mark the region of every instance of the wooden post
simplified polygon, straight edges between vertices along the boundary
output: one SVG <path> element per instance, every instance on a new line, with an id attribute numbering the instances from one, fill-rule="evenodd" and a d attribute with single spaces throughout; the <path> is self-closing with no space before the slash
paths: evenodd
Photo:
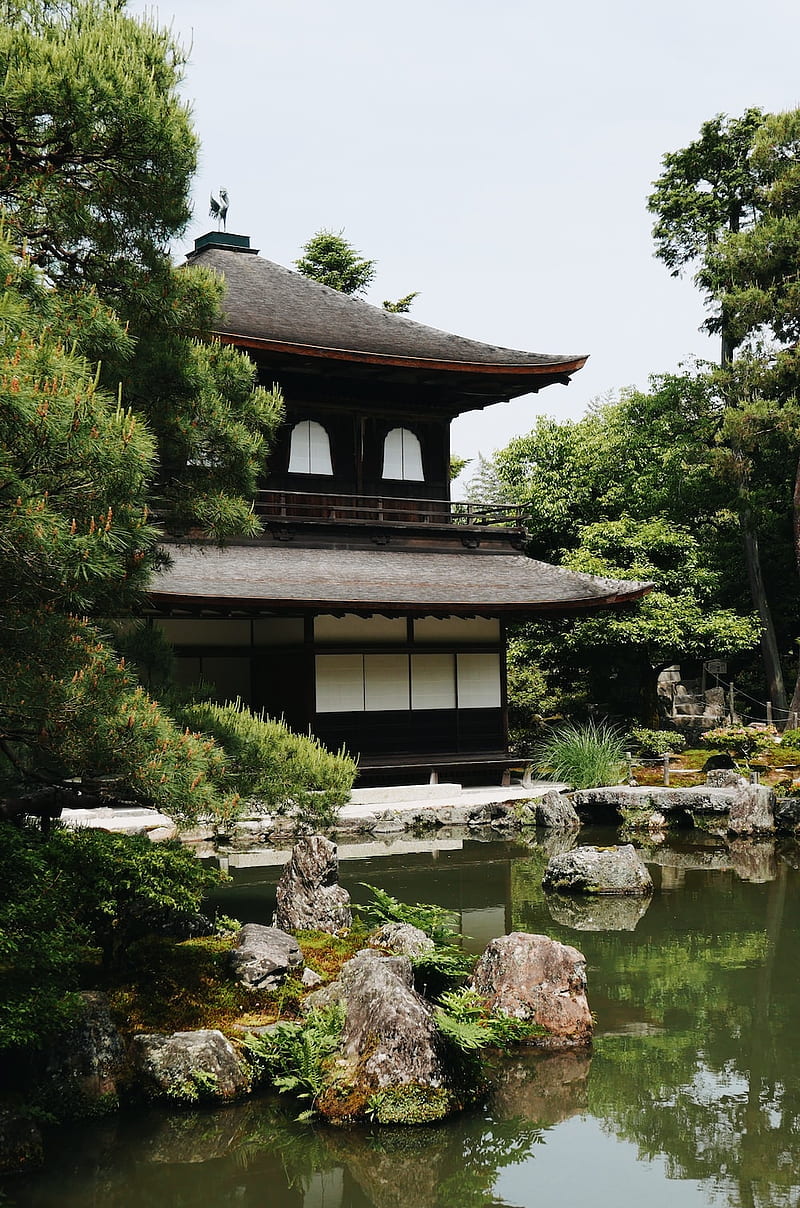
<path id="1" fill-rule="evenodd" d="M 790 728 L 795 730 L 798 726 L 798 715 L 797 711 L 792 711 L 790 714 Z"/>
<path id="2" fill-rule="evenodd" d="M 669 786 L 670 780 L 670 757 L 669 753 L 665 753 L 663 757 L 663 782 L 664 786 Z"/>
<path id="3" fill-rule="evenodd" d="M 766 701 L 766 715 L 767 725 L 769 728 L 773 728 L 773 707 L 771 701 Z"/>
<path id="4" fill-rule="evenodd" d="M 731 680 L 729 687 L 729 707 L 730 721 L 733 726 L 734 723 L 735 712 L 734 699 L 734 685 Z"/>
<path id="5" fill-rule="evenodd" d="M 632 780 L 633 776 L 632 765 L 632 751 L 626 751 L 625 755 L 627 766 L 627 777 L 628 781 Z"/>

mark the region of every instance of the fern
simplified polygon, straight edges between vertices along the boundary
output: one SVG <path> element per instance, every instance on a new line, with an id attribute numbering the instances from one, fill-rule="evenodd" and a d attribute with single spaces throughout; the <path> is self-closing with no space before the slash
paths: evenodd
<path id="1" fill-rule="evenodd" d="M 279 1092 L 291 1094 L 295 1099 L 311 1101 L 312 1108 L 324 1088 L 330 1056 L 338 1049 L 344 1018 L 343 1011 L 339 1003 L 310 1012 L 305 1022 L 281 1022 L 268 1034 L 247 1036 L 244 1043 L 251 1061 L 260 1075 L 268 1077 Z"/>
<path id="2" fill-rule="evenodd" d="M 362 882 L 361 887 L 369 891 L 373 898 L 372 902 L 357 907 L 362 919 L 370 926 L 374 928 L 389 922 L 405 923 L 417 927 L 428 935 L 436 945 L 449 945 L 453 939 L 459 937 L 458 919 L 455 913 L 435 904 L 418 903 L 413 905 L 403 903 L 378 887 Z"/>
<path id="3" fill-rule="evenodd" d="M 444 993 L 440 996 L 439 1005 L 435 1010 L 435 1018 L 438 1028 L 449 1041 L 464 1052 L 471 1052 L 487 1046 L 505 1048 L 546 1032 L 539 1025 L 519 1020 L 488 1010 L 482 997 L 474 990 L 462 989 Z"/>

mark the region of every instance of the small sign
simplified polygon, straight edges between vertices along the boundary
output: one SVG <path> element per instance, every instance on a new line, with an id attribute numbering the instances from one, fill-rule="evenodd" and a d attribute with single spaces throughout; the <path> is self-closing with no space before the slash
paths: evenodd
<path id="1" fill-rule="evenodd" d="M 712 675 L 716 676 L 725 675 L 727 672 L 727 661 L 715 659 L 706 661 L 705 666 L 707 672 Z"/>

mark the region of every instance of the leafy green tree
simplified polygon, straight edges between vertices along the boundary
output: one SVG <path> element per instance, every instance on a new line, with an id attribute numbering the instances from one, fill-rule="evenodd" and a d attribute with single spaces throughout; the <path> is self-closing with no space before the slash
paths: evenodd
<path id="1" fill-rule="evenodd" d="M 12 246 L 45 271 L 48 282 L 73 294 L 94 290 L 127 327 L 128 342 L 92 346 L 84 331 L 81 348 L 86 356 L 101 363 L 101 381 L 115 392 L 122 380 L 126 405 L 148 420 L 158 448 L 156 495 L 160 521 L 175 531 L 195 530 L 217 539 L 259 531 L 250 505 L 282 407 L 279 394 L 255 390 L 255 372 L 247 356 L 206 344 L 221 298 L 221 281 L 198 268 L 175 270 L 168 254 L 169 240 L 182 232 L 190 215 L 189 192 L 198 149 L 187 106 L 178 93 L 186 57 L 168 30 L 126 13 L 124 0 L 79 0 L 65 5 L 36 0 L 4 0 L 0 45 L 0 130 L 6 151 L 0 162 L 0 208 Z"/>
<path id="2" fill-rule="evenodd" d="M 186 58 L 168 30 L 126 14 L 125 5 L 114 0 L 81 0 L 63 5 L 39 0 L 3 0 L 0 33 L 0 124 L 5 151 L 0 162 L 0 201 L 16 246 L 26 246 L 33 261 L 46 270 L 50 278 L 75 289 L 94 284 L 106 299 L 125 298 L 133 288 L 148 288 L 150 278 L 164 275 L 165 253 L 170 238 L 184 228 L 190 216 L 189 185 L 195 169 L 197 146 L 187 105 L 177 94 Z"/>
<path id="3" fill-rule="evenodd" d="M 639 603 L 613 612 L 599 611 L 578 619 L 527 623 L 512 644 L 513 681 L 523 692 L 529 667 L 546 678 L 540 692 L 551 710 L 559 692 L 568 711 L 590 702 L 620 713 L 633 710 L 651 722 L 656 712 L 655 683 L 660 668 L 682 657 L 747 651 L 754 642 L 753 623 L 741 593 L 742 565 L 734 518 L 728 506 L 729 493 L 715 470 L 713 444 L 725 408 L 704 373 L 654 378 L 652 393 L 629 391 L 617 401 L 598 403 L 582 421 L 560 424 L 542 417 L 530 434 L 516 439 L 496 456 L 490 468 L 506 497 L 524 506 L 529 554 L 585 572 L 654 582 L 655 589 Z M 634 692 L 626 697 L 608 691 L 613 686 L 631 685 Z"/>
<path id="4" fill-rule="evenodd" d="M 748 339 L 750 360 L 755 352 L 751 337 L 766 329 L 781 338 L 791 333 L 791 284 L 792 237 L 785 232 L 797 210 L 798 192 L 792 182 L 792 163 L 796 177 L 796 137 L 791 115 L 766 116 L 753 108 L 737 119 L 718 117 L 703 125 L 699 139 L 681 151 L 664 156 L 664 171 L 648 204 L 658 218 L 654 230 L 658 254 L 676 274 L 687 264 L 697 265 L 696 279 L 712 312 L 704 326 L 721 334 L 723 373 L 716 378 L 729 412 L 748 412 L 747 390 L 742 388 L 742 367 L 733 364 L 735 350 Z M 758 465 L 737 442 L 737 422 L 727 428 L 734 483 L 734 505 L 738 514 L 750 592 L 762 626 L 761 647 L 769 693 L 774 707 L 785 713 L 786 697 L 777 636 L 762 564 L 758 514 L 750 491 Z"/>
<path id="5" fill-rule="evenodd" d="M 295 265 L 301 274 L 312 280 L 346 294 L 356 296 L 363 295 L 374 280 L 377 270 L 377 262 L 363 257 L 344 236 L 343 230 L 336 232 L 322 228 L 306 242 Z"/>
<path id="6" fill-rule="evenodd" d="M 299 272 L 308 278 L 345 294 L 360 297 L 364 295 L 377 275 L 377 261 L 364 258 L 345 237 L 343 229 L 337 232 L 322 228 L 304 244 L 301 257 L 294 263 Z M 419 295 L 419 291 L 413 291 L 394 301 L 384 299 L 383 310 L 392 313 L 408 313 L 414 301 Z"/>

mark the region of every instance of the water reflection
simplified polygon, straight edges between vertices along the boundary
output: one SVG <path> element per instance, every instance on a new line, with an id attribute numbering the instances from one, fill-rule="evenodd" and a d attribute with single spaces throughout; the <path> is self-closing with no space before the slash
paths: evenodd
<path id="1" fill-rule="evenodd" d="M 408 900 L 436 901 L 458 912 L 481 940 L 492 930 L 531 930 L 573 943 L 577 928 L 588 965 L 590 1002 L 597 1019 L 594 1053 L 525 1054 L 496 1066 L 497 1092 L 485 1110 L 434 1129 L 337 1130 L 296 1125 L 280 1103 L 268 1100 L 208 1113 L 130 1115 L 59 1135 L 46 1171 L 8 1182 L 9 1199 L 20 1208 L 78 1208 L 91 1203 L 110 1208 L 256 1208 L 480 1208 L 499 1203 L 498 1187 L 517 1208 L 592 1200 L 601 1208 L 629 1204 L 625 1187 L 636 1185 L 652 1207 L 673 1202 L 745 1208 L 797 1208 L 800 1185 L 800 1052 L 796 1039 L 800 1007 L 800 847 L 793 840 L 726 843 L 717 837 L 670 836 L 666 843 L 641 847 L 658 887 L 653 899 L 615 899 L 609 906 L 636 906 L 639 918 L 599 920 L 606 903 L 547 901 L 540 880 L 553 845 L 465 841 L 447 852 L 421 851 L 358 861 L 342 869 L 349 888 L 369 880 Z M 244 867 L 232 890 L 252 918 L 267 916 L 272 885 Z M 591 1171 L 614 1170 L 614 1185 L 604 1188 Z M 581 833 L 580 842 L 608 843 L 608 833 Z M 581 1161 L 563 1160 L 566 1144 Z"/>
<path id="2" fill-rule="evenodd" d="M 633 931 L 649 909 L 651 897 L 610 895 L 602 897 L 565 896 L 549 893 L 546 897 L 547 907 L 551 917 L 558 924 L 580 931 Z"/>

